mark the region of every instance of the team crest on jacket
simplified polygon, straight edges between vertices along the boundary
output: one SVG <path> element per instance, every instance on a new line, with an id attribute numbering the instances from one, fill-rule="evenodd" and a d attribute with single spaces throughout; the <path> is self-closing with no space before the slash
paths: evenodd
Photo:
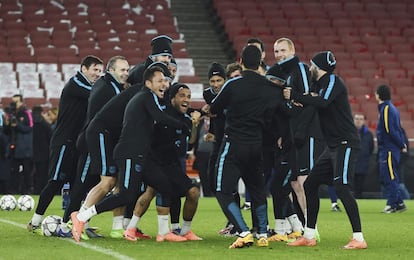
<path id="1" fill-rule="evenodd" d="M 109 169 L 109 173 L 114 174 L 117 172 L 117 167 L 115 166 L 110 166 Z"/>

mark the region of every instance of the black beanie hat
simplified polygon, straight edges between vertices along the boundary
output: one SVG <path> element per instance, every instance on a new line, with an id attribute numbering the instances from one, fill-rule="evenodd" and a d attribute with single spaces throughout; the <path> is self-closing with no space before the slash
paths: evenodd
<path id="1" fill-rule="evenodd" d="M 332 52 L 328 51 L 318 52 L 311 60 L 311 63 L 320 69 L 321 69 L 329 73 L 332 73 L 334 70 L 336 66 L 336 60 Z"/>
<path id="2" fill-rule="evenodd" d="M 176 67 L 177 69 L 177 63 L 175 59 L 173 58 L 172 57 L 170 64 Z"/>
<path id="3" fill-rule="evenodd" d="M 170 99 L 174 98 L 176 94 L 177 94 L 179 90 L 183 88 L 187 89 L 191 89 L 188 86 L 182 83 L 177 83 L 179 82 L 175 83 L 169 88 L 169 95 Z"/>
<path id="4" fill-rule="evenodd" d="M 210 65 L 208 73 L 208 79 L 209 79 L 213 76 L 220 76 L 224 79 L 226 79 L 226 77 L 225 68 L 220 63 L 214 62 Z"/>
<path id="5" fill-rule="evenodd" d="M 289 76 L 285 73 L 280 65 L 276 63 L 267 70 L 266 74 L 266 78 L 271 79 L 276 79 L 285 83 L 288 77 Z"/>
<path id="6" fill-rule="evenodd" d="M 156 37 L 151 40 L 152 51 L 151 55 L 154 56 L 168 55 L 172 57 L 173 56 L 172 47 L 172 39 L 169 37 L 165 35 L 161 35 Z"/>
<path id="7" fill-rule="evenodd" d="M 241 54 L 241 61 L 244 66 L 248 69 L 252 69 L 257 70 L 260 65 L 261 61 L 261 52 L 258 47 L 257 47 L 254 45 L 247 45 L 243 50 Z"/>
<path id="8" fill-rule="evenodd" d="M 154 66 L 156 66 L 160 67 L 163 71 L 164 76 L 170 80 L 171 81 L 172 81 L 172 77 L 169 68 L 168 70 L 168 66 L 163 62 L 154 62 L 147 67 L 150 68 Z"/>

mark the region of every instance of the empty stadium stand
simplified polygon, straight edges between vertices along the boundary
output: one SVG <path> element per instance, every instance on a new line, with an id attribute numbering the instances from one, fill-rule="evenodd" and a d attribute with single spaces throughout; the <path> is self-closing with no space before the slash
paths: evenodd
<path id="1" fill-rule="evenodd" d="M 393 89 L 394 101 L 401 111 L 406 128 L 413 125 L 408 121 L 413 120 L 414 106 L 414 88 L 413 84 L 414 68 L 414 27 L 413 20 L 414 2 L 407 0 L 396 0 L 392 2 L 381 0 L 337 0 L 308 1 L 304 0 L 281 1 L 273 0 L 212 0 L 216 12 L 238 56 L 248 37 L 260 37 L 266 45 L 266 63 L 274 64 L 272 49 L 274 40 L 280 37 L 290 37 L 295 43 L 297 53 L 304 62 L 309 61 L 315 52 L 322 50 L 332 50 L 338 60 L 337 73 L 343 77 L 348 86 L 353 110 L 365 112 L 368 116 L 369 126 L 374 128 L 377 117 L 373 92 L 378 84 L 390 84 Z M 179 65 L 178 76 L 180 80 L 191 85 L 195 94 L 201 89 L 200 78 L 204 79 L 203 75 L 197 75 L 186 47 L 185 37 L 179 32 L 176 19 L 171 14 L 168 0 L 139 0 L 117 1 L 93 0 L 68 0 L 64 1 L 48 0 L 5 0 L 0 2 L 0 96 L 3 106 L 12 94 L 22 93 L 25 97 L 56 104 L 63 84 L 76 71 L 83 56 L 89 54 L 97 54 L 105 60 L 114 55 L 125 55 L 132 65 L 142 62 L 150 52 L 149 41 L 156 35 L 162 33 L 170 35 L 174 40 L 173 49 Z"/>
<path id="2" fill-rule="evenodd" d="M 175 56 L 179 63 L 183 65 L 178 68 L 179 75 L 183 75 L 184 83 L 199 83 L 187 51 L 185 41 L 178 31 L 176 19 L 171 15 L 169 1 L 163 0 L 139 0 L 117 1 L 93 0 L 69 0 L 65 1 L 45 0 L 34 1 L 28 0 L 5 0 L 0 2 L 0 101 L 3 106 L 7 105 L 6 101 L 14 94 L 21 93 L 27 98 L 36 98 L 40 102 L 56 105 L 56 101 L 64 84 L 79 68 L 79 64 L 83 57 L 89 54 L 94 54 L 106 61 L 114 55 L 121 55 L 126 56 L 131 66 L 144 61 L 151 51 L 150 40 L 158 34 L 166 34 L 173 38 L 174 42 L 173 47 Z"/>
<path id="3" fill-rule="evenodd" d="M 248 37 L 258 37 L 264 41 L 266 48 L 266 61 L 269 65 L 274 63 L 273 44 L 276 39 L 282 37 L 291 38 L 295 43 L 296 52 L 303 61 L 307 62 L 316 52 L 324 50 L 331 50 L 336 56 L 338 63 L 336 73 L 343 77 L 348 87 L 354 111 L 361 111 L 367 114 L 370 128 L 375 128 L 378 114 L 374 94 L 376 87 L 381 83 L 389 84 L 393 89 L 393 101 L 401 111 L 402 119 L 410 138 L 414 138 L 414 131 L 410 128 L 414 124 L 408 123 L 413 121 L 413 106 L 408 104 L 414 103 L 413 69 L 414 61 L 414 48 L 413 41 L 414 29 L 413 18 L 414 2 L 407 0 L 384 1 L 356 0 L 342 0 L 334 1 L 330 0 L 314 1 L 301 0 L 285 1 L 261 0 L 213 0 L 214 5 L 229 38 L 238 56 Z"/>

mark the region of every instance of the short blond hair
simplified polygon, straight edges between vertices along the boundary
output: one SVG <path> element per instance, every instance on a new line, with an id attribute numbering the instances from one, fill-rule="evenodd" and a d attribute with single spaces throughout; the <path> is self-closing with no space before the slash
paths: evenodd
<path id="1" fill-rule="evenodd" d="M 274 45 L 278 44 L 282 42 L 287 42 L 288 45 L 291 51 L 292 50 L 294 53 L 295 51 L 295 47 L 293 41 L 291 39 L 284 37 L 277 39 L 274 44 Z"/>

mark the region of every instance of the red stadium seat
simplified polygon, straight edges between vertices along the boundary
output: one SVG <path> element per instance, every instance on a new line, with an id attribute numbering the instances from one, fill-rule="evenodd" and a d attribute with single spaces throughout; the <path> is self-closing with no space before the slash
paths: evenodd
<path id="1" fill-rule="evenodd" d="M 353 77 L 360 77 L 361 75 L 361 70 L 353 68 L 345 68 L 339 69 L 340 68 L 336 69 L 338 75 L 342 77 L 342 78 Z"/>
<path id="2" fill-rule="evenodd" d="M 363 3 L 353 1 L 349 1 L 345 2 L 344 0 L 343 5 L 343 9 L 349 12 L 361 11 L 365 8 L 364 7 Z"/>
<path id="3" fill-rule="evenodd" d="M 380 63 L 387 61 L 397 61 L 397 58 L 395 54 L 391 53 L 374 53 L 373 56 L 374 60 Z"/>
<path id="4" fill-rule="evenodd" d="M 48 101 L 50 104 L 52 108 L 60 106 L 59 105 L 60 98 L 49 98 Z"/>
<path id="5" fill-rule="evenodd" d="M 339 63 L 337 58 L 337 61 L 338 65 L 336 67 L 337 70 L 348 69 L 355 69 L 356 67 L 354 61 L 350 59 L 341 60 Z M 325 49 L 328 50 L 330 49 Z"/>
<path id="6" fill-rule="evenodd" d="M 384 42 L 389 45 L 390 45 L 390 50 L 393 46 L 394 45 L 400 45 L 407 44 L 407 38 L 401 35 L 390 35 L 385 37 L 384 38 Z M 397 50 L 396 50 L 397 52 L 399 51 Z M 408 46 L 410 45 L 409 43 Z M 403 46 L 402 48 L 404 48 Z"/>
<path id="7" fill-rule="evenodd" d="M 412 97 L 409 95 L 414 94 L 414 87 L 410 85 L 392 85 L 392 87 L 401 98 L 407 101 L 414 101 L 414 100 L 407 100 L 406 96 L 407 97 Z"/>
<path id="8" fill-rule="evenodd" d="M 393 87 L 408 86 L 412 86 L 413 80 L 408 78 L 397 78 L 393 79 L 390 79 L 390 83 Z M 414 88 L 413 89 L 414 91 Z"/>
<path id="9" fill-rule="evenodd" d="M 368 49 L 367 45 L 361 42 L 357 43 L 356 41 L 355 43 L 346 45 L 345 49 L 349 52 L 367 52 L 368 50 Z"/>
<path id="10" fill-rule="evenodd" d="M 266 27 L 267 25 L 267 21 L 264 17 L 260 16 L 261 17 L 257 17 L 249 19 L 246 20 L 246 26 L 247 24 L 250 28 L 255 27 Z"/>
<path id="11" fill-rule="evenodd" d="M 373 92 L 371 88 L 366 86 L 353 86 L 352 89 L 348 83 L 349 93 L 356 97 L 365 97 L 367 95 L 372 95 Z"/>
<path id="12" fill-rule="evenodd" d="M 353 20 L 353 24 L 358 27 L 375 27 L 375 23 L 374 20 L 364 17 L 364 18 L 355 19 Z"/>
<path id="13" fill-rule="evenodd" d="M 24 102 L 26 106 L 28 109 L 32 109 L 35 106 L 43 106 L 46 102 L 46 98 L 42 97 L 28 97 L 26 94 L 24 97 Z"/>
<path id="14" fill-rule="evenodd" d="M 390 83 L 389 79 L 380 77 L 376 77 L 374 78 L 370 78 L 366 79 L 368 80 L 368 85 L 372 87 L 374 90 L 380 85 L 389 85 Z"/>
<path id="15" fill-rule="evenodd" d="M 406 121 L 413 120 L 413 116 L 411 111 L 401 110 L 400 108 L 400 118 L 402 121 Z"/>
<path id="16" fill-rule="evenodd" d="M 378 63 L 374 61 L 369 59 L 363 59 L 359 61 L 358 61 L 355 63 L 356 67 L 362 70 L 365 69 L 374 69 L 378 70 L 379 68 Z"/>
<path id="17" fill-rule="evenodd" d="M 384 42 L 384 40 L 382 36 L 380 35 L 361 35 L 361 42 L 363 42 L 367 44 L 369 49 L 371 44 L 383 44 Z"/>
<path id="18" fill-rule="evenodd" d="M 388 44 L 384 43 L 373 43 L 369 44 L 368 42 L 367 46 L 367 50 L 371 53 L 388 53 L 390 50 L 390 46 Z"/>
<path id="19" fill-rule="evenodd" d="M 397 61 L 387 61 L 381 62 L 379 63 L 381 67 L 385 70 L 390 69 L 397 69 L 401 68 L 401 66 L 400 62 L 396 60 Z"/>
<path id="20" fill-rule="evenodd" d="M 394 78 L 406 78 L 407 76 L 407 71 L 404 69 L 398 68 L 394 68 L 396 69 L 384 69 L 384 77 L 387 78 L 391 79 Z"/>
<path id="21" fill-rule="evenodd" d="M 186 83 L 199 83 L 201 82 L 199 77 L 197 76 L 187 76 L 181 75 L 183 76 L 179 76 L 179 82 Z"/>
<path id="22" fill-rule="evenodd" d="M 340 43 L 324 43 L 323 48 L 325 50 L 329 50 L 333 52 L 335 56 L 336 51 L 337 52 L 345 52 L 345 45 Z"/>
<path id="23" fill-rule="evenodd" d="M 401 125 L 405 130 L 410 129 L 414 129 L 414 120 L 410 119 L 406 120 L 401 120 Z M 414 138 L 414 136 L 409 137 L 412 138 Z"/>
<path id="24" fill-rule="evenodd" d="M 350 61 L 352 60 L 353 62 L 352 56 L 347 52 L 342 52 L 336 51 L 334 54 L 337 61 L 337 66 L 340 66 L 341 62 L 346 61 Z"/>
<path id="25" fill-rule="evenodd" d="M 361 107 L 359 103 L 353 103 L 349 104 L 351 105 L 351 112 L 353 113 L 357 112 L 361 112 Z"/>
<path id="26" fill-rule="evenodd" d="M 414 37 L 414 28 L 406 27 L 408 28 L 404 28 L 402 32 L 403 32 L 403 36 L 408 37 Z"/>
<path id="27" fill-rule="evenodd" d="M 347 77 L 345 80 L 345 82 L 349 88 L 354 89 L 352 88 L 366 87 L 368 86 L 368 82 L 366 78 L 358 77 Z"/>

